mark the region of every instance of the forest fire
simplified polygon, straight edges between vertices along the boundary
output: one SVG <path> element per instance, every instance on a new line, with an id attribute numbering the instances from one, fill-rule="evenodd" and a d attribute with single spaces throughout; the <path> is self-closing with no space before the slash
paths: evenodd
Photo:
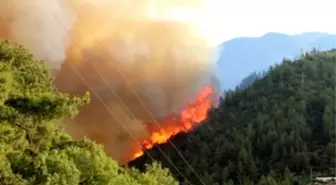
<path id="1" fill-rule="evenodd" d="M 132 158 L 133 159 L 137 158 L 143 155 L 144 151 L 140 148 L 146 149 L 150 149 L 156 144 L 161 144 L 167 142 L 170 138 L 178 133 L 183 132 L 187 132 L 199 124 L 206 118 L 207 112 L 211 106 L 212 102 L 210 97 L 213 93 L 213 89 L 209 86 L 205 86 L 198 94 L 196 98 L 186 106 L 178 116 L 170 116 L 165 120 L 159 123 L 160 127 L 159 128 L 158 123 L 153 123 L 151 124 L 153 128 L 150 128 L 151 133 L 149 138 L 141 142 L 142 146 L 138 146 L 134 151 Z"/>
<path id="2" fill-rule="evenodd" d="M 170 1 L 162 0 L 113 0 L 109 1 L 103 0 L 34 0 L 30 1 L 22 0 L 0 0 L 0 14 L 0 38 L 4 38 L 23 45 L 39 60 L 43 60 L 52 69 L 54 78 L 53 82 L 58 91 L 75 96 L 81 96 L 90 91 L 90 103 L 80 107 L 79 113 L 74 117 L 67 117 L 63 119 L 65 130 L 73 139 L 78 140 L 86 137 L 104 146 L 104 152 L 120 164 L 125 164 L 133 157 L 140 156 L 143 148 L 148 149 L 154 145 L 166 142 L 172 136 L 180 132 L 189 131 L 202 120 L 206 117 L 207 110 L 210 106 L 210 102 L 216 104 L 208 95 L 213 91 L 214 100 L 220 90 L 219 80 L 213 70 L 216 62 L 216 48 L 209 40 L 206 32 L 203 28 L 203 0 L 174 0 Z M 202 90 L 205 84 L 210 85 Z M 153 119 L 160 120 L 154 123 Z"/>

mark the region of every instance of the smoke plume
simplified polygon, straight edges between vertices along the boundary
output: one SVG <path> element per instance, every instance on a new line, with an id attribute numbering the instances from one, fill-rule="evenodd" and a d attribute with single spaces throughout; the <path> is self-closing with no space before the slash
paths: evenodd
<path id="1" fill-rule="evenodd" d="M 211 69 L 213 54 L 206 39 L 198 32 L 193 21 L 186 22 L 179 20 L 176 11 L 188 10 L 197 10 L 202 7 L 202 1 L 187 0 L 42 0 L 0 0 L 0 37 L 12 40 L 24 45 L 39 59 L 45 60 L 55 73 L 55 85 L 61 91 L 76 95 L 81 95 L 91 90 L 92 102 L 81 109 L 79 115 L 73 120 L 67 119 L 66 131 L 76 138 L 87 136 L 99 143 L 104 144 L 106 152 L 116 160 L 122 163 L 128 160 L 130 151 L 135 143 L 134 139 L 146 138 L 148 130 L 146 128 L 147 122 L 153 122 L 153 118 L 161 119 L 170 114 L 179 112 L 184 105 L 194 98 L 204 84 L 213 84 L 219 89 Z"/>

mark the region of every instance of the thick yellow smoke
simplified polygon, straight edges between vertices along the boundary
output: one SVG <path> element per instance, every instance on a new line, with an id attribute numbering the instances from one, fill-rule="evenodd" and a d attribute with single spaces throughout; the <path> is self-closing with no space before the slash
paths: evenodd
<path id="1" fill-rule="evenodd" d="M 92 91 L 92 102 L 82 108 L 76 119 L 67 121 L 66 130 L 75 138 L 80 138 L 86 135 L 99 143 L 104 144 L 106 152 L 116 160 L 122 163 L 128 160 L 134 142 L 133 138 L 140 139 L 147 136 L 146 123 L 153 121 L 152 116 L 159 119 L 173 112 L 179 112 L 183 106 L 187 104 L 205 84 L 217 83 L 211 71 L 212 51 L 207 41 L 197 30 L 197 24 L 191 20 L 187 23 L 180 12 L 197 11 L 202 7 L 202 1 L 192 0 L 28 0 L 0 0 L 0 37 L 9 39 L 24 45 L 37 57 L 46 61 L 56 74 L 55 85 L 62 91 L 78 95 L 82 94 L 86 91 Z"/>

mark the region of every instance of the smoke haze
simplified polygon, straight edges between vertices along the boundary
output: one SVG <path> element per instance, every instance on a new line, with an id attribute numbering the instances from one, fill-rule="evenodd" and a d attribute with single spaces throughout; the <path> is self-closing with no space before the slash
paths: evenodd
<path id="1" fill-rule="evenodd" d="M 196 10 L 202 7 L 202 1 L 188 0 L 46 0 L 0 0 L 0 37 L 12 40 L 24 45 L 39 59 L 45 60 L 55 73 L 55 84 L 59 90 L 75 95 L 81 95 L 88 91 L 92 92 L 92 103 L 81 108 L 80 113 L 74 120 L 67 119 L 66 131 L 76 138 L 81 138 L 86 135 L 97 142 L 104 144 L 106 152 L 114 159 L 122 163 L 128 160 L 130 152 L 134 143 L 134 138 L 139 139 L 146 138 L 148 130 L 146 128 L 147 122 L 153 122 L 153 118 L 161 119 L 170 114 L 179 112 L 198 92 L 206 84 L 215 85 L 215 90 L 219 88 L 217 81 L 212 72 L 213 52 L 206 39 L 198 32 L 193 22 L 182 22 L 177 19 L 173 19 L 174 11 L 188 8 Z"/>

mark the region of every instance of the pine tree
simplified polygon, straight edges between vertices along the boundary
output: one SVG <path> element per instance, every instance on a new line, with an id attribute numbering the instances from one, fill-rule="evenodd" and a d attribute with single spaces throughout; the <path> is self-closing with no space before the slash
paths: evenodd
<path id="1" fill-rule="evenodd" d="M 0 49 L 0 168 L 0 185 L 68 185 L 147 185 L 177 185 L 178 183 L 172 178 L 167 170 L 162 169 L 159 165 L 155 164 L 148 166 L 146 173 L 140 173 L 138 170 L 122 168 L 105 154 L 102 147 L 86 139 L 77 141 L 73 141 L 68 135 L 63 132 L 61 125 L 57 124 L 58 120 L 67 115 L 74 116 L 78 111 L 78 107 L 89 101 L 88 95 L 83 97 L 71 97 L 66 94 L 60 93 L 53 87 L 50 74 L 48 70 L 41 61 L 35 60 L 31 54 L 21 46 L 16 45 L 12 45 L 7 42 L 0 42 Z"/>

